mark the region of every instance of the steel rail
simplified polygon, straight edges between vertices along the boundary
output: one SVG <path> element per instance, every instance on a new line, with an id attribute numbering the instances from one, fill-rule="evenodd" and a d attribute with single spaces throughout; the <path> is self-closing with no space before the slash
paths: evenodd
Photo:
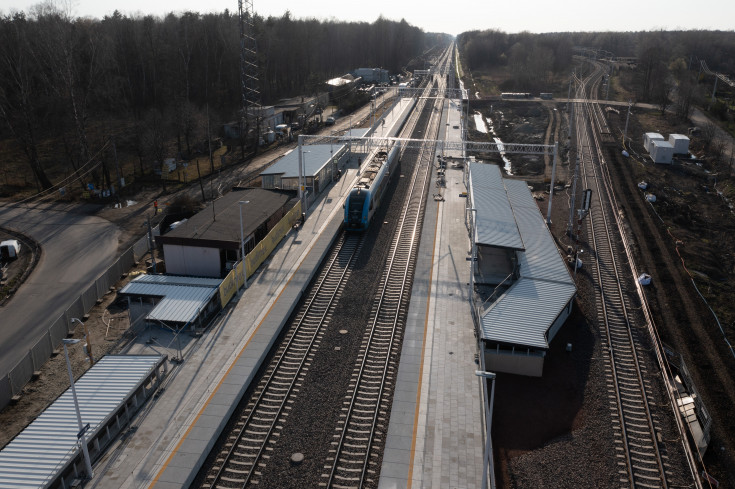
<path id="1" fill-rule="evenodd" d="M 617 253 L 613 243 L 611 227 L 618 224 L 608 217 L 608 208 L 602 200 L 609 199 L 609 188 L 598 167 L 603 165 L 604 160 L 597 135 L 600 125 L 596 117 L 599 113 L 589 102 L 583 104 L 588 120 L 595 127 L 591 130 L 578 123 L 578 136 L 590 150 L 589 159 L 581 158 L 582 166 L 589 169 L 581 173 L 584 181 L 593 180 L 599 196 L 590 210 L 590 232 L 593 248 L 596 254 L 596 265 L 595 270 L 601 298 L 599 302 L 610 359 L 610 365 L 616 401 L 616 408 L 620 422 L 619 426 L 624 442 L 626 471 L 631 487 L 668 487 L 663 462 L 658 444 L 641 365 L 636 346 L 637 342 L 631 332 L 631 321 L 626 304 L 626 297 L 621 286 L 620 264 L 616 258 Z M 608 271 L 603 276 L 602 268 Z M 597 89 L 593 82 L 592 89 Z"/>
<path id="2" fill-rule="evenodd" d="M 391 247 L 390 256 L 384 269 L 380 290 L 371 314 L 372 319 L 363 341 L 365 347 L 352 383 L 353 387 L 340 432 L 337 438 L 335 451 L 325 485 L 329 488 L 363 487 L 370 465 L 370 457 L 380 416 L 381 405 L 385 402 L 386 382 L 389 375 L 392 358 L 398 354 L 400 326 L 410 286 L 425 200 L 431 178 L 432 161 L 435 148 L 431 144 L 421 147 L 408 196 Z M 434 115 L 430 122 L 429 132 L 438 130 L 438 117 Z"/>
<path id="3" fill-rule="evenodd" d="M 341 239 L 331 256 L 328 265 L 320 275 L 319 281 L 302 310 L 293 332 L 287 341 L 279 349 L 279 353 L 269 367 L 267 373 L 260 382 L 246 416 L 241 419 L 234 440 L 219 461 L 215 474 L 206 478 L 205 482 L 210 488 L 220 487 L 220 481 L 244 487 L 250 482 L 263 455 L 266 445 L 272 437 L 277 421 L 282 418 L 287 402 L 291 397 L 296 383 L 303 371 L 308 357 L 312 351 L 320 332 L 324 329 L 326 318 L 351 271 L 354 258 L 358 255 L 362 242 L 362 236 L 354 235 L 342 235 Z M 252 436 L 248 432 L 257 414 L 260 428 L 266 427 L 265 432 L 260 432 L 255 448 L 241 446 L 245 435 Z M 270 396 L 276 398 L 275 407 L 269 405 L 267 415 L 269 419 L 261 418 L 263 406 L 272 401 Z M 285 382 L 278 376 L 284 376 L 285 369 L 286 386 L 273 387 L 279 382 Z M 255 450 L 255 454 L 245 455 L 237 449 Z M 244 458 L 248 461 L 233 461 L 235 457 Z M 316 324 L 312 324 L 315 318 L 310 315 L 316 310 Z M 229 473 L 236 474 L 236 477 L 224 477 Z M 273 389 L 280 391 L 274 395 Z M 305 337 L 299 337 L 305 332 Z"/>

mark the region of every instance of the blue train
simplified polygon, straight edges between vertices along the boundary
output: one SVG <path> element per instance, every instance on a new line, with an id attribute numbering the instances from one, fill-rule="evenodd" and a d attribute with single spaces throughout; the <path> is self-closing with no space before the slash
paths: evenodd
<path id="1" fill-rule="evenodd" d="M 380 203 L 389 182 L 393 166 L 398 158 L 399 148 L 394 146 L 391 150 L 380 149 L 366 165 L 358 182 L 349 193 L 345 205 L 344 220 L 345 228 L 349 231 L 365 231 Z"/>

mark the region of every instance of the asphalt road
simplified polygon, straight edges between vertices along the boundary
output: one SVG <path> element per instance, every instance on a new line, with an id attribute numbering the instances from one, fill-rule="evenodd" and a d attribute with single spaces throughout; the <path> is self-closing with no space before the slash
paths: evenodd
<path id="1" fill-rule="evenodd" d="M 0 308 L 0 375 L 5 376 L 13 368 L 80 293 L 86 289 L 117 257 L 119 230 L 115 225 L 104 219 L 69 212 L 69 208 L 17 207 L 0 206 L 0 226 L 18 231 L 30 236 L 40 243 L 42 250 L 41 258 L 35 270 L 7 304 Z"/>

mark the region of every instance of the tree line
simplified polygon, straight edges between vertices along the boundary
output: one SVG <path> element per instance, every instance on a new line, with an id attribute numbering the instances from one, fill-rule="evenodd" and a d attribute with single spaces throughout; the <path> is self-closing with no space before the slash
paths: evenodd
<path id="1" fill-rule="evenodd" d="M 710 70 L 727 74 L 735 74 L 735 31 L 654 31 L 632 32 L 587 32 L 532 34 L 528 33 L 510 34 L 497 30 L 463 32 L 457 39 L 464 63 L 472 70 L 481 70 L 499 66 L 507 69 L 513 77 L 500 87 L 506 91 L 540 91 L 549 85 L 554 74 L 570 73 L 573 69 L 573 55 L 583 48 L 600 53 L 601 57 L 636 58 L 636 62 L 631 69 L 633 71 L 631 88 L 636 101 L 657 104 L 664 112 L 673 106 L 676 114 L 684 119 L 688 117 L 694 104 L 702 102 L 703 94 L 700 85 L 705 76 L 701 68 L 701 60 L 705 61 Z M 715 102 L 711 107 L 715 115 L 723 118 L 727 109 L 722 102 Z"/>
<path id="2" fill-rule="evenodd" d="M 24 154 L 38 187 L 45 190 L 53 185 L 46 171 L 62 161 L 65 169 L 83 172 L 86 164 L 109 153 L 110 146 L 137 155 L 136 173 L 150 173 L 152 161 L 191 153 L 194 147 L 225 121 L 237 119 L 241 102 L 239 18 L 231 12 L 204 14 L 187 12 L 160 17 L 123 15 L 117 11 L 102 19 L 76 18 L 46 2 L 35 6 L 29 13 L 14 12 L 0 19 L 0 138 L 13 138 Z M 359 67 L 381 67 L 397 73 L 437 42 L 446 42 L 446 36 L 426 33 L 406 22 L 379 18 L 373 23 L 293 19 L 288 12 L 280 17 L 253 17 L 257 45 L 261 101 L 265 106 L 287 96 L 312 94 L 322 90 L 324 81 Z M 45 141 L 55 140 L 54 161 L 50 161 L 41 147 Z M 102 184 L 110 184 L 109 170 L 103 164 Z"/>
<path id="3" fill-rule="evenodd" d="M 466 67 L 474 72 L 499 67 L 506 69 L 512 77 L 500 85 L 501 91 L 516 91 L 523 92 L 546 91 L 554 75 L 569 70 L 572 64 L 573 44 L 569 36 L 562 34 L 533 34 L 526 32 L 511 34 L 499 30 L 467 31 L 458 36 L 457 44 Z"/>

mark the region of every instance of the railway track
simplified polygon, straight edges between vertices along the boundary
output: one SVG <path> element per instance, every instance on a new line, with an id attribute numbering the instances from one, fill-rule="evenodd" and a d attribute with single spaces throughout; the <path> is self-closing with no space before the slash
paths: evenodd
<path id="1" fill-rule="evenodd" d="M 379 283 L 379 293 L 367 324 L 358 324 L 359 332 L 355 344 L 355 355 L 346 367 L 335 365 L 341 372 L 331 377 L 343 377 L 350 396 L 340 418 L 339 405 L 332 401 L 330 407 L 318 408 L 308 392 L 324 378 L 309 371 L 314 363 L 316 371 L 323 367 L 322 357 L 336 358 L 341 347 L 332 348 L 334 334 L 327 335 L 334 314 L 344 289 L 359 257 L 364 235 L 341 233 L 339 246 L 333 251 L 292 322 L 237 419 L 230 421 L 230 429 L 220 438 L 218 451 L 210 455 L 208 468 L 199 475 L 198 487 L 215 488 L 238 488 L 274 485 L 283 464 L 283 451 L 301 442 L 291 440 L 289 416 L 296 411 L 299 425 L 321 427 L 324 441 L 319 448 L 312 443 L 308 448 L 307 472 L 305 486 L 360 487 L 375 485 L 377 468 L 371 463 L 381 456 L 398 359 L 409 297 L 425 197 L 430 179 L 434 149 L 415 144 L 402 149 L 413 159 L 413 150 L 420 146 L 417 164 L 404 163 L 405 170 L 413 167 L 409 196 L 403 203 L 399 229 L 390 243 L 385 271 Z M 415 114 L 406 126 L 406 133 L 427 133 L 438 130 L 439 120 L 431 98 L 420 97 Z M 323 454 L 318 460 L 330 460 L 326 465 L 314 460 L 319 452 Z M 341 392 L 335 391 L 335 401 L 343 399 Z M 344 297 L 342 302 L 355 302 L 356 298 Z M 334 427 L 336 438 L 329 438 Z"/>
<path id="2" fill-rule="evenodd" d="M 662 421 L 657 414 L 679 416 L 676 412 L 664 409 L 659 411 L 654 385 L 660 378 L 655 370 L 649 367 L 649 352 L 659 347 L 644 333 L 648 331 L 636 311 L 640 309 L 640 304 L 632 303 L 634 297 L 632 269 L 616 214 L 617 205 L 604 166 L 604 159 L 600 143 L 601 113 L 598 104 L 584 103 L 575 123 L 581 169 L 582 184 L 593 191 L 595 196 L 589 209 L 587 234 L 591 258 L 587 260 L 594 278 L 598 319 L 604 350 L 609 355 L 605 358 L 611 411 L 614 421 L 616 451 L 619 467 L 619 481 L 622 486 L 636 488 L 689 487 L 692 482 L 683 477 L 680 470 L 673 470 L 670 461 L 670 450 L 678 451 L 677 443 L 668 444 L 664 441 Z M 581 98 L 587 98 L 586 84 L 581 84 Z M 684 438 L 679 423 L 679 442 Z M 592 84 L 592 95 L 598 85 Z"/>
<path id="3" fill-rule="evenodd" d="M 237 429 L 230 433 L 224 447 L 206 476 L 203 487 L 218 488 L 243 487 L 256 481 L 269 456 L 269 446 L 278 438 L 282 423 L 288 415 L 310 363 L 319 346 L 320 339 L 329 324 L 334 307 L 349 277 L 362 244 L 362 236 L 343 233 L 338 244 L 332 251 L 323 270 L 318 277 L 316 285 L 299 311 L 294 325 L 285 341 L 281 345 L 236 425 Z"/>
<path id="4" fill-rule="evenodd" d="M 369 325 L 364 334 L 357 362 L 344 403 L 340 420 L 334 436 L 333 446 L 319 486 L 338 489 L 357 488 L 377 483 L 379 452 L 382 446 L 387 429 L 391 396 L 394 385 L 414 271 L 414 267 L 427 195 L 433 167 L 434 147 L 424 145 L 420 149 L 407 200 L 391 245 L 390 254 L 382 275 L 378 294 L 373 303 Z M 438 131 L 438 118 L 433 116 L 426 134 Z"/>

